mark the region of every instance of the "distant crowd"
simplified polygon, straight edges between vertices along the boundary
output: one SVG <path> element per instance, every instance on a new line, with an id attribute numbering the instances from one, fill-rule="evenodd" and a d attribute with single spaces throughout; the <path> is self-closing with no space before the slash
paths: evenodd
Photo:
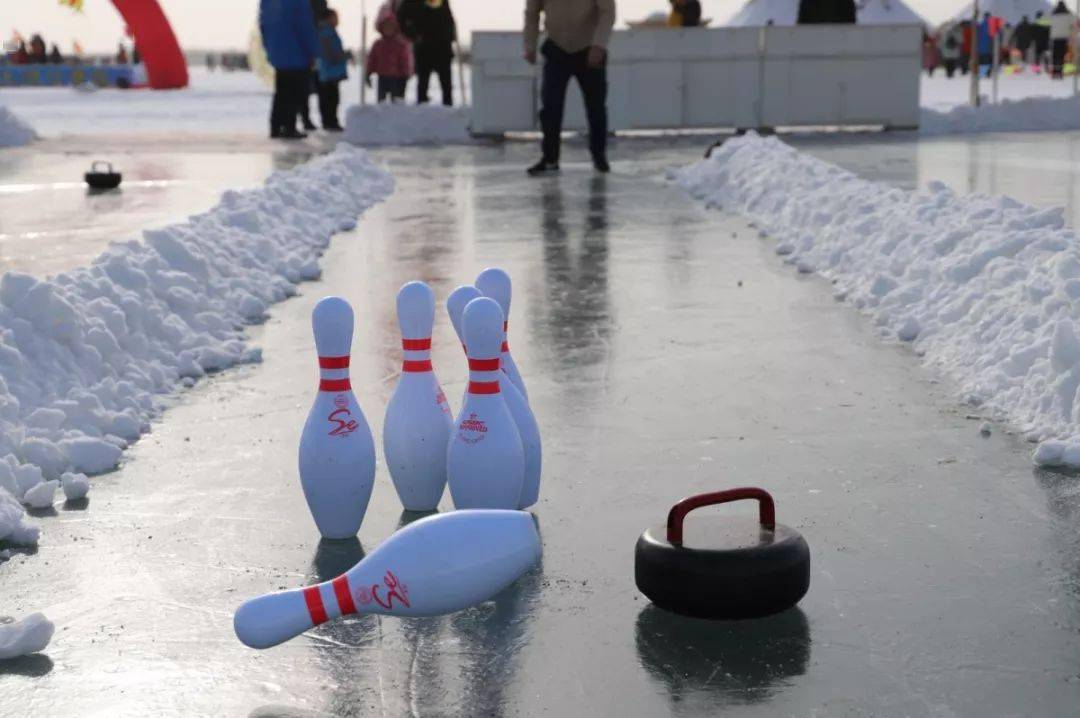
<path id="1" fill-rule="evenodd" d="M 41 34 L 34 33 L 27 43 L 17 32 L 12 41 L 7 44 L 0 56 L 0 64 L 19 65 L 37 65 L 74 63 L 81 64 L 88 61 L 76 44 L 75 53 L 66 56 L 62 53 L 57 43 L 52 43 L 48 50 L 46 42 Z M 124 43 L 120 43 L 115 55 L 94 58 L 89 61 L 107 64 L 139 64 L 141 60 L 138 50 L 133 45 L 130 54 Z"/>
<path id="2" fill-rule="evenodd" d="M 995 65 L 995 43 L 997 47 L 997 65 L 1032 69 L 1036 72 L 1045 72 L 1054 78 L 1063 78 L 1067 64 L 1076 65 L 1078 48 L 1073 44 L 1077 27 L 1077 17 L 1069 11 L 1064 2 L 1060 2 L 1048 16 L 1039 11 L 1031 18 L 1025 16 L 1014 26 L 986 13 L 978 23 L 967 20 L 946 25 L 936 33 L 927 35 L 924 40 L 923 67 L 931 77 L 939 67 L 950 78 L 957 72 L 968 74 L 973 58 L 985 73 Z"/>
<path id="3" fill-rule="evenodd" d="M 275 90 L 270 119 L 270 137 L 282 139 L 300 139 L 307 136 L 298 126 L 298 121 L 306 132 L 316 129 L 308 110 L 308 98 L 314 91 L 318 96 L 322 129 L 333 132 L 342 130 L 338 119 L 339 83 L 347 78 L 350 58 L 337 31 L 338 15 L 324 0 L 260 0 L 259 27 L 268 60 L 275 70 Z M 439 82 L 442 104 L 453 105 L 452 65 L 457 37 L 456 25 L 448 0 L 387 0 L 377 11 L 375 25 L 379 35 L 366 58 L 364 82 L 370 86 L 376 79 L 376 95 L 379 102 L 403 100 L 408 79 L 416 76 L 417 103 L 427 103 L 431 75 L 435 75 Z"/>

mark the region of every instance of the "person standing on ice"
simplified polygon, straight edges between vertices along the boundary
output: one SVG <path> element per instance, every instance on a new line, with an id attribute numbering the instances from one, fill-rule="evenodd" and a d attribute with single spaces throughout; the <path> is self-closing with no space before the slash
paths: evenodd
<path id="1" fill-rule="evenodd" d="M 377 76 L 377 99 L 380 103 L 389 98 L 391 102 L 404 100 L 406 84 L 413 71 L 413 60 L 410 45 L 401 33 L 396 16 L 391 7 L 385 6 L 380 11 L 375 24 L 381 36 L 373 45 L 367 59 L 365 83 L 370 87 L 372 74 Z"/>
<path id="2" fill-rule="evenodd" d="M 1059 2 L 1051 14 L 1049 20 L 1049 27 L 1051 58 L 1051 76 L 1055 79 L 1063 79 L 1065 58 L 1076 23 L 1076 19 L 1068 9 L 1064 2 Z"/>
<path id="3" fill-rule="evenodd" d="M 302 102 L 306 102 L 312 65 L 317 55 L 317 39 L 314 17 L 308 0 L 260 0 L 259 26 L 268 58 L 275 71 L 275 88 L 270 117 L 270 137 L 293 140 L 306 138 L 306 134 L 298 132 L 296 124 Z"/>
<path id="4" fill-rule="evenodd" d="M 338 108 L 340 100 L 339 83 L 347 78 L 347 56 L 341 39 L 337 31 L 338 16 L 335 10 L 328 8 L 319 26 L 319 56 L 317 64 L 319 108 L 322 125 L 324 130 L 335 132 L 343 130 L 338 119 Z"/>
<path id="5" fill-rule="evenodd" d="M 524 31 L 524 59 L 533 65 L 537 59 L 540 13 L 544 14 L 545 41 L 538 51 L 545 57 L 542 75 L 540 119 L 543 133 L 542 158 L 526 170 L 531 177 L 558 171 L 566 91 L 571 78 L 576 79 L 583 95 L 589 128 L 589 143 L 593 164 L 597 171 L 605 173 L 611 170 L 606 155 L 607 131 L 607 46 L 615 21 L 615 0 L 526 0 Z"/>
<path id="6" fill-rule="evenodd" d="M 402 0 L 397 15 L 401 31 L 413 44 L 414 62 L 417 79 L 417 102 L 421 104 L 429 102 L 428 86 L 432 72 L 437 75 L 442 95 L 442 105 L 452 106 L 452 76 L 453 44 L 456 38 L 456 25 L 448 0 Z"/>

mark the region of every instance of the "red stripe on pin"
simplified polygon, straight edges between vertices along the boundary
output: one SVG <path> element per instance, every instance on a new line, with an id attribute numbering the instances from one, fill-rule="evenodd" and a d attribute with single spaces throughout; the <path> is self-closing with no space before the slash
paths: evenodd
<path id="1" fill-rule="evenodd" d="M 429 372 L 433 370 L 432 363 L 430 360 L 404 360 L 402 366 L 402 372 Z"/>
<path id="2" fill-rule="evenodd" d="M 504 321 L 504 325 L 503 328 L 504 332 L 508 330 L 508 321 Z"/>
<path id="3" fill-rule="evenodd" d="M 403 349 L 409 351 L 431 350 L 431 337 L 427 338 L 417 339 L 403 339 L 402 342 Z"/>
<path id="4" fill-rule="evenodd" d="M 501 352 L 505 353 L 509 351 L 508 342 L 504 341 L 501 346 Z"/>
<path id="5" fill-rule="evenodd" d="M 313 625 L 319 625 L 327 621 L 328 617 L 324 607 L 320 591 L 318 586 L 312 586 L 303 589 L 303 596 Z"/>
<path id="6" fill-rule="evenodd" d="M 469 358 L 468 363 L 470 370 L 477 371 L 498 371 L 500 359 L 496 356 L 495 358 L 485 359 L 477 359 Z"/>
<path id="7" fill-rule="evenodd" d="M 478 382 L 470 381 L 468 387 L 468 392 L 471 394 L 496 394 L 500 392 L 499 383 L 498 381 L 486 382 Z"/>
<path id="8" fill-rule="evenodd" d="M 319 367 L 325 369 L 339 369 L 348 368 L 350 364 L 350 358 L 347 354 L 346 356 L 325 357 L 321 356 L 319 358 Z"/>
<path id="9" fill-rule="evenodd" d="M 342 615 L 352 614 L 357 612 L 350 590 L 347 577 L 346 575 L 342 575 L 332 580 L 332 585 L 338 605 Z"/>
<path id="10" fill-rule="evenodd" d="M 341 392 L 351 390 L 351 383 L 349 378 L 345 378 L 343 379 L 323 379 L 320 381 L 319 390 L 326 392 Z"/>

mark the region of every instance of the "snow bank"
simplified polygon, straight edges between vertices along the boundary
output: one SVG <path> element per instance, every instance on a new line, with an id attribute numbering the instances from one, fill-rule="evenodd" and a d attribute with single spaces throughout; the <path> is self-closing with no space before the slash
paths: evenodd
<path id="1" fill-rule="evenodd" d="M 709 158 L 674 173 L 675 180 L 696 197 L 746 216 L 777 241 L 776 252 L 803 271 L 816 272 L 833 281 L 838 296 L 874 317 L 883 334 L 913 343 L 916 351 L 960 386 L 966 400 L 1021 428 L 1032 441 L 1047 439 L 1034 454 L 1039 464 L 1080 466 L 1080 237 L 1065 228 L 1061 209 L 1039 209 L 1005 198 L 957 195 L 940 183 L 931 183 L 923 193 L 910 192 L 863 180 L 839 168 L 789 148 L 775 138 L 762 139 L 752 134 L 725 143 Z"/>
<path id="2" fill-rule="evenodd" d="M 1063 131 L 1080 129 L 1080 97 L 1055 98 L 1051 97 L 1032 97 L 1018 100 L 1005 99 L 998 104 L 984 104 L 977 108 L 968 105 L 956 107 L 944 112 L 926 108 L 921 109 L 920 134 L 931 135 L 1016 131 Z"/>
<path id="3" fill-rule="evenodd" d="M 36 139 L 36 135 L 32 128 L 3 106 L 0 106 L 0 147 L 8 147 L 25 145 Z"/>
<path id="4" fill-rule="evenodd" d="M 0 660 L 9 659 L 42 651 L 47 647 L 53 635 L 55 628 L 53 623 L 40 613 L 34 613 L 21 620 L 9 623 L 0 623 Z"/>
<path id="5" fill-rule="evenodd" d="M 431 144 L 459 144 L 472 142 L 467 129 L 470 111 L 468 107 L 447 107 L 435 104 L 409 105 L 394 103 L 383 103 L 364 106 L 356 105 L 349 107 L 346 114 L 345 139 L 352 144 L 370 146 Z"/>
<path id="6" fill-rule="evenodd" d="M 364 151 L 342 145 L 333 153 L 290 171 L 273 174 L 260 190 L 225 192 L 217 206 L 180 224 L 144 232 L 143 240 L 114 244 L 88 266 L 44 280 L 13 272 L 0 277 L 0 537 L 26 538 L 31 530 L 21 524 L 21 511 L 13 512 L 11 497 L 38 508 L 51 505 L 61 481 L 68 496 L 85 495 L 85 478 L 70 473 L 95 474 L 114 469 L 127 445 L 139 437 L 162 407 L 162 396 L 207 374 L 243 362 L 260 361 L 260 351 L 247 345 L 242 327 L 265 318 L 267 307 L 296 293 L 296 283 L 320 276 L 317 258 L 334 233 L 354 227 L 358 214 L 390 193 L 394 180 L 370 161 Z"/>

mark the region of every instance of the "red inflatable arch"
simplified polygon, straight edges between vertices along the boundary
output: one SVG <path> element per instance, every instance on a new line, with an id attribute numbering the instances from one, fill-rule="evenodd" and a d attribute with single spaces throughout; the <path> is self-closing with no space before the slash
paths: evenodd
<path id="1" fill-rule="evenodd" d="M 146 68 L 150 87 L 157 89 L 176 89 L 186 87 L 188 83 L 188 74 L 186 62 L 171 26 L 157 0 L 113 0 L 114 5 L 123 17 L 133 37 Z"/>

